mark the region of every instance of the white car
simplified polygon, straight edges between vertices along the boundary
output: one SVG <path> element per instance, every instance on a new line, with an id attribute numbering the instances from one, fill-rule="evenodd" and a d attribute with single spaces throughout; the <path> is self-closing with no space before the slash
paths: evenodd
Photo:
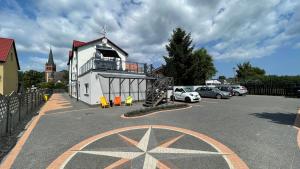
<path id="1" fill-rule="evenodd" d="M 198 102 L 202 99 L 201 98 L 198 92 L 195 92 L 193 91 L 189 88 L 175 88 L 174 93 L 174 97 L 172 94 L 171 98 L 170 96 L 171 100 L 178 100 L 188 102 Z"/>
<path id="2" fill-rule="evenodd" d="M 248 91 L 246 87 L 239 85 L 233 85 L 230 87 L 232 87 L 234 95 L 236 96 L 245 95 L 249 92 Z"/>

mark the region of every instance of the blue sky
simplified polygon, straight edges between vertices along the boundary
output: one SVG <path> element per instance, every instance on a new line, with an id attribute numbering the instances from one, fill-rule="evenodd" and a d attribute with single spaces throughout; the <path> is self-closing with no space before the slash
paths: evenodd
<path id="1" fill-rule="evenodd" d="M 73 40 L 89 41 L 100 37 L 101 26 L 106 25 L 108 29 L 108 38 L 117 44 L 129 53 L 129 59 L 133 61 L 152 63 L 157 66 L 163 63 L 162 56 L 166 55 L 165 47 L 173 29 L 180 26 L 192 34 L 193 41 L 196 48 L 205 47 L 214 58 L 214 62 L 218 72 L 216 76 L 223 75 L 228 77 L 233 75 L 233 67 L 242 62 L 249 61 L 255 66 L 265 69 L 267 74 L 288 75 L 300 75 L 300 0 L 253 0 L 249 1 L 243 0 L 166 0 L 162 1 L 156 0 L 115 0 L 107 1 L 91 0 L 87 1 L 77 0 L 29 0 L 25 1 L 19 0 L 0 0 L 0 37 L 15 38 L 19 58 L 22 70 L 34 69 L 43 71 L 50 47 L 52 47 L 55 61 L 59 69 L 66 69 L 67 55 Z"/>

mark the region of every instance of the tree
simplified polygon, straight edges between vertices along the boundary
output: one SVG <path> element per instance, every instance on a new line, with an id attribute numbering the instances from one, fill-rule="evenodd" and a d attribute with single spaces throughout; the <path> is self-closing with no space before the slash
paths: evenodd
<path id="1" fill-rule="evenodd" d="M 167 64 L 163 66 L 165 76 L 169 76 L 174 78 L 174 83 L 177 85 L 189 85 L 193 83 L 193 80 L 191 75 L 190 77 L 192 63 L 193 61 L 193 57 L 192 53 L 193 49 L 191 36 L 190 32 L 188 35 L 183 29 L 179 28 L 176 28 L 173 32 L 171 39 L 169 39 L 169 44 L 165 46 L 168 53 L 168 56 L 164 56 L 164 59 L 166 63 Z"/>
<path id="2" fill-rule="evenodd" d="M 218 79 L 221 80 L 226 80 L 226 77 L 222 75 L 223 76 L 219 76 Z"/>
<path id="3" fill-rule="evenodd" d="M 208 54 L 206 49 L 202 48 L 193 52 L 193 61 L 192 70 L 190 71 L 193 79 L 193 84 L 205 84 L 205 80 L 212 78 L 216 73 L 217 72 L 214 66 L 213 61 L 213 57 Z"/>
<path id="4" fill-rule="evenodd" d="M 69 71 L 65 70 L 60 71 L 64 73 L 63 78 L 63 80 L 62 81 L 67 84 L 69 80 Z"/>
<path id="5" fill-rule="evenodd" d="M 244 81 L 252 80 L 260 78 L 264 76 L 266 71 L 258 67 L 254 67 L 249 63 L 251 62 L 245 62 L 241 64 L 238 64 L 237 67 L 238 69 L 236 70 L 237 76 L 238 79 Z"/>
<path id="6" fill-rule="evenodd" d="M 40 72 L 33 70 L 28 70 L 30 71 L 25 71 L 23 74 L 23 79 L 24 87 L 26 88 L 30 88 L 32 85 L 37 86 L 39 85 L 37 84 L 41 84 L 40 83 L 45 81 L 44 72 Z"/>

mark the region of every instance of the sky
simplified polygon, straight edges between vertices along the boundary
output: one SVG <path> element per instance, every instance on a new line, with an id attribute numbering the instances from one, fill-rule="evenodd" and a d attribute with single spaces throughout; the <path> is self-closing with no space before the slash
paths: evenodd
<path id="1" fill-rule="evenodd" d="M 233 76 L 233 69 L 239 63 L 250 61 L 253 65 L 265 69 L 267 74 L 286 75 L 300 75 L 300 0 L 294 0 L 173 0 L 85 0 L 0 0 L 0 37 L 11 38 L 15 39 L 21 70 L 33 69 L 42 71 L 47 60 L 50 47 L 52 48 L 58 70 L 67 69 L 68 52 L 72 45 L 72 40 L 90 41 L 101 37 L 102 27 L 106 25 L 108 38 L 129 53 L 128 60 L 152 64 L 157 67 L 164 63 L 163 56 L 167 55 L 165 47 L 174 29 L 178 26 L 191 33 L 195 49 L 203 47 L 207 49 L 210 54 L 214 59 L 214 63 L 218 71 L 216 77 L 223 74 L 227 77 Z"/>

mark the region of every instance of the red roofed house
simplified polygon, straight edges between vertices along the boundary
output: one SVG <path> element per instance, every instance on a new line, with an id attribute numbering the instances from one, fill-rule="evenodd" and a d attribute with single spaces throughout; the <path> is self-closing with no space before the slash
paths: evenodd
<path id="1" fill-rule="evenodd" d="M 69 66 L 69 95 L 91 105 L 100 104 L 100 97 L 105 96 L 108 100 L 112 100 L 119 95 L 123 101 L 129 96 L 138 101 L 145 99 L 146 93 L 146 81 L 153 78 L 147 76 L 148 64 L 131 62 L 127 61 L 129 54 L 105 37 L 104 37 L 87 42 L 73 40 L 72 49 L 68 52 L 69 58 L 68 64 Z"/>
<path id="2" fill-rule="evenodd" d="M 6 95 L 12 92 L 13 91 L 17 91 L 18 89 L 18 70 L 20 70 L 15 43 L 13 39 L 1 38 L 0 39 L 0 94 Z"/>

